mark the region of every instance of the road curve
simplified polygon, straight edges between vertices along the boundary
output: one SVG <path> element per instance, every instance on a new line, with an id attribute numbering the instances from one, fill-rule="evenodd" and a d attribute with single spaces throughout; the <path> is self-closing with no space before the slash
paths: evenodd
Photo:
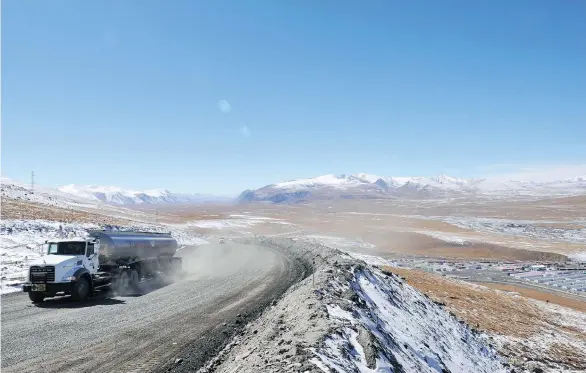
<path id="1" fill-rule="evenodd" d="M 305 275 L 305 268 L 285 254 L 262 246 L 245 245 L 230 243 L 186 248 L 180 251 L 188 276 L 169 285 L 159 287 L 146 283 L 142 292 L 133 296 L 115 297 L 99 295 L 86 302 L 76 304 L 67 297 L 47 300 L 38 306 L 31 303 L 26 295 L 21 294 L 2 296 L 2 372 L 127 372 L 163 371 L 173 367 L 178 370 L 195 370 L 207 360 L 249 319 L 271 301 L 282 294 L 291 284 Z M 174 366 L 177 357 L 184 359 L 180 366 Z"/>

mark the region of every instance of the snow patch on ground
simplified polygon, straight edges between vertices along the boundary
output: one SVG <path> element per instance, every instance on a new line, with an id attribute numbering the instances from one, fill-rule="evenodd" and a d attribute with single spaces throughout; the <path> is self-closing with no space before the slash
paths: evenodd
<path id="1" fill-rule="evenodd" d="M 248 228 L 255 225 L 262 224 L 271 224 L 294 225 L 281 219 L 270 218 L 268 217 L 233 214 L 234 215 L 230 215 L 230 219 L 219 219 L 199 220 L 188 222 L 187 224 L 192 227 L 211 229 L 220 229 Z"/>
<path id="2" fill-rule="evenodd" d="M 471 243 L 470 239 L 461 236 L 450 234 L 441 233 L 429 231 L 414 231 L 417 233 L 425 235 L 445 242 L 454 243 L 460 245 L 465 245 Z"/>
<path id="3" fill-rule="evenodd" d="M 323 235 L 307 235 L 301 236 L 295 238 L 305 240 L 315 244 L 321 244 L 328 247 L 344 250 L 358 247 L 368 249 L 373 249 L 377 247 L 373 244 L 369 243 L 362 240 L 358 237 L 355 239 L 350 239 L 342 237 Z"/>
<path id="4" fill-rule="evenodd" d="M 347 253 L 350 257 L 354 259 L 363 261 L 368 264 L 378 266 L 391 266 L 396 265 L 394 261 L 393 260 L 385 259 L 379 256 L 365 254 L 352 252 L 347 252 Z"/>
<path id="5" fill-rule="evenodd" d="M 586 262 L 586 251 L 582 252 L 580 252 L 568 255 L 571 259 L 580 262 Z"/>
<path id="6" fill-rule="evenodd" d="M 563 228 L 538 226 L 539 223 L 549 223 L 549 222 L 497 219 L 493 218 L 451 217 L 446 217 L 444 221 L 459 227 L 470 229 L 482 232 L 503 234 L 513 236 L 520 236 L 537 239 L 559 242 L 576 243 L 581 244 L 586 243 L 586 227 L 578 228 Z"/>
<path id="7" fill-rule="evenodd" d="M 326 339 L 324 349 L 327 353 L 314 352 L 318 357 L 310 360 L 325 372 L 330 372 L 332 368 L 335 372 L 352 372 L 357 371 L 362 373 L 377 372 L 393 372 L 392 368 L 387 361 L 377 359 L 376 370 L 370 369 L 367 364 L 364 350 L 357 339 L 358 333 L 351 328 L 344 328 L 337 333 L 331 336 Z M 351 356 L 354 369 L 343 362 Z"/>
<path id="8" fill-rule="evenodd" d="M 337 372 L 426 372 L 430 373 L 455 372 L 485 373 L 506 372 L 499 357 L 494 350 L 488 347 L 485 335 L 477 334 L 422 294 L 410 286 L 405 284 L 395 276 L 386 276 L 376 270 L 367 267 L 355 269 L 353 277 L 348 285 L 358 297 L 358 307 L 349 307 L 347 312 L 336 306 L 328 305 L 327 310 L 331 317 L 340 321 L 343 327 L 327 337 L 323 346 L 313 350 L 316 356 L 312 361 L 321 369 L 326 372 L 330 369 Z"/>
<path id="9" fill-rule="evenodd" d="M 259 216 L 255 216 L 240 214 L 230 214 L 232 215 L 228 215 L 232 218 L 241 218 L 253 220 L 257 220 L 276 221 L 280 221 L 283 219 L 278 219 L 267 217 Z"/>
<path id="10" fill-rule="evenodd" d="M 568 222 L 554 221 L 515 220 L 492 218 L 485 218 L 465 216 L 431 216 L 409 215 L 399 215 L 408 218 L 442 221 L 461 228 L 473 230 L 479 232 L 529 238 L 557 242 L 561 242 L 582 244 L 586 243 L 586 224 L 582 221 L 572 221 Z M 559 224 L 559 223 L 576 225 L 582 227 L 578 228 L 547 227 L 538 224 Z"/>

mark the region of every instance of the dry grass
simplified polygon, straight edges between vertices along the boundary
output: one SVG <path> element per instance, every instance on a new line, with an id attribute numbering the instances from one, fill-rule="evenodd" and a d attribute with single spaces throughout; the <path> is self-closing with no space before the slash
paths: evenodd
<path id="1" fill-rule="evenodd" d="M 418 230 L 435 231 L 447 233 L 462 234 L 473 232 L 472 230 L 459 227 L 451 224 L 436 220 L 415 219 L 403 218 L 399 219 L 391 217 L 384 219 L 386 224 L 391 223 L 396 227 L 399 227 L 403 229 L 410 228 Z"/>
<path id="2" fill-rule="evenodd" d="M 101 225 L 107 224 L 118 225 L 127 225 L 131 223 L 130 220 L 78 210 L 68 209 L 35 203 L 8 199 L 4 198 L 1 203 L 0 217 L 3 219 L 17 219 L 21 220 L 38 219 L 63 222 L 74 222 L 93 223 Z"/>
<path id="3" fill-rule="evenodd" d="M 560 206 L 560 205 L 573 207 L 580 209 L 586 209 L 586 195 L 582 195 L 576 196 L 557 198 L 553 198 L 548 200 L 539 201 L 541 205 L 555 205 Z"/>
<path id="4" fill-rule="evenodd" d="M 479 287 L 473 287 L 452 281 L 436 275 L 421 271 L 390 267 L 386 269 L 406 278 L 408 283 L 420 290 L 436 301 L 446 304 L 456 315 L 465 320 L 471 325 L 485 331 L 517 337 L 527 337 L 539 330 L 540 322 L 535 322 L 546 317 L 532 305 L 513 297 L 504 297 L 499 293 Z M 502 322 L 508 320 L 506 324 Z"/>
<path id="5" fill-rule="evenodd" d="M 569 298 L 530 288 L 513 285 L 493 283 L 481 283 L 481 285 L 494 289 L 517 293 L 525 297 L 535 299 L 540 301 L 549 302 L 573 309 L 582 312 L 586 312 L 586 302 L 581 301 Z"/>
<path id="6" fill-rule="evenodd" d="M 204 220 L 224 219 L 229 218 L 229 212 L 225 211 L 225 207 L 221 205 L 155 205 L 156 209 L 151 205 L 146 206 L 136 205 L 131 208 L 138 211 L 146 212 L 152 215 L 157 211 L 159 218 L 163 221 L 171 223 L 182 223 L 191 221 Z"/>
<path id="7" fill-rule="evenodd" d="M 360 235 L 363 239 L 376 245 L 378 253 L 383 255 L 389 252 L 397 252 L 434 257 L 472 259 L 515 260 L 526 260 L 528 261 L 537 260 L 565 261 L 567 259 L 564 255 L 534 250 L 517 249 L 494 244 L 479 242 L 468 242 L 463 244 L 455 243 L 451 243 L 432 237 L 423 234 L 407 232 L 390 232 L 385 234 L 374 234 Z"/>
<path id="8" fill-rule="evenodd" d="M 501 354 L 517 361 L 529 360 L 538 361 L 550 367 L 577 369 L 586 369 L 586 336 L 584 332 L 584 325 L 575 325 L 586 321 L 586 315 L 549 304 L 535 301 L 521 296 L 459 281 L 452 280 L 433 274 L 416 270 L 389 267 L 385 269 L 405 277 L 407 282 L 427 295 L 435 301 L 446 305 L 447 309 L 473 327 L 485 331 L 492 335 L 502 337 L 498 347 Z"/>

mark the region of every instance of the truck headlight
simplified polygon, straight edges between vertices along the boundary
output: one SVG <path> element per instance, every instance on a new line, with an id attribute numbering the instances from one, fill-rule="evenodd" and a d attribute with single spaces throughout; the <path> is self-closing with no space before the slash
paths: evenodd
<path id="1" fill-rule="evenodd" d="M 67 277 L 63 277 L 62 280 L 62 281 L 66 282 L 64 281 L 75 281 L 77 280 L 76 276 L 65 276 Z"/>

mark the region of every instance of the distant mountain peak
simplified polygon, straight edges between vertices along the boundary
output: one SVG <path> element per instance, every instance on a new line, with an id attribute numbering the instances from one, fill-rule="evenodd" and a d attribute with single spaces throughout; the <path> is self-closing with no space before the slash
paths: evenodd
<path id="1" fill-rule="evenodd" d="M 292 180 L 273 184 L 254 190 L 248 190 L 244 193 L 246 198 L 239 197 L 242 202 L 261 201 L 279 203 L 283 202 L 296 203 L 303 201 L 321 199 L 330 199 L 411 198 L 436 198 L 478 196 L 497 197 L 526 196 L 571 195 L 586 194 L 586 177 L 579 177 L 545 182 L 523 181 L 503 181 L 484 179 L 455 177 L 444 174 L 428 177 L 388 177 L 364 173 L 348 174 L 337 175 L 329 174 L 311 178 Z"/>
<path id="2" fill-rule="evenodd" d="M 113 186 L 81 185 L 70 184 L 58 188 L 59 191 L 87 199 L 111 204 L 124 205 L 149 204 L 166 204 L 187 203 L 218 202 L 227 199 L 225 198 L 202 194 L 173 193 L 166 189 L 153 189 L 141 191 L 131 190 Z"/>

